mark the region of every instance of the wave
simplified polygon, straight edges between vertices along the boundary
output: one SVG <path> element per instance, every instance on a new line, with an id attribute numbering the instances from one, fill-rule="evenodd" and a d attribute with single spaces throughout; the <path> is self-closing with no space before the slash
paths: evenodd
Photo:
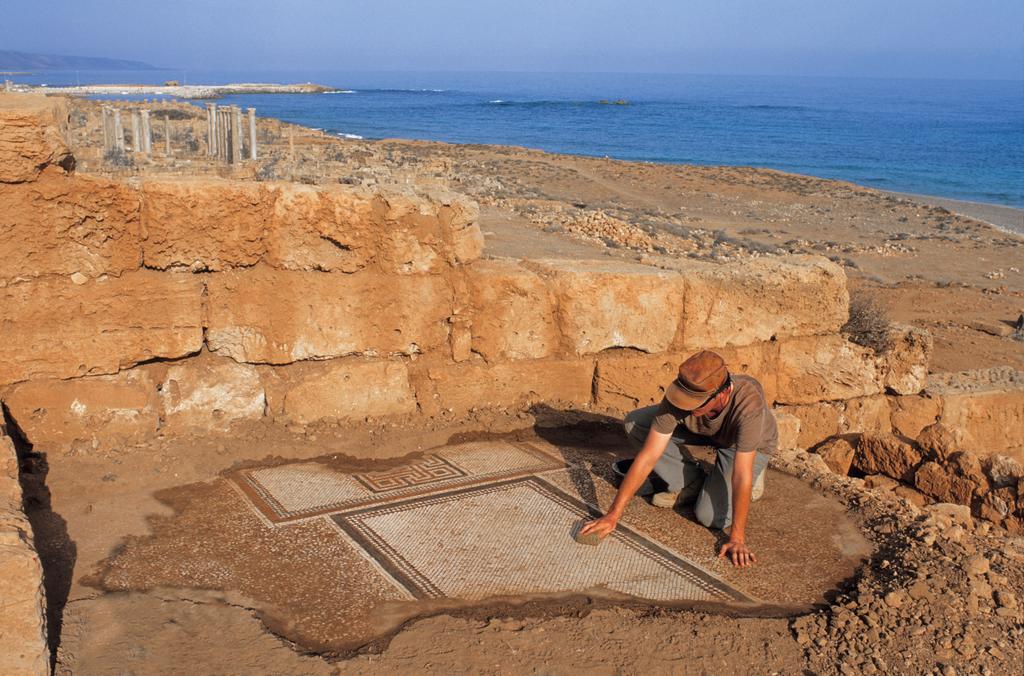
<path id="1" fill-rule="evenodd" d="M 360 135 L 341 132 L 335 132 L 336 136 L 347 139 L 354 140 L 362 140 L 365 138 Z"/>
<path id="2" fill-rule="evenodd" d="M 339 90 L 334 90 L 323 92 L 321 93 L 325 94 L 354 94 L 357 92 L 354 90 L 345 90 L 337 89 Z"/>
<path id="3" fill-rule="evenodd" d="M 738 109 L 745 110 L 768 110 L 791 111 L 797 111 L 810 110 L 808 106 L 792 105 L 764 104 L 752 104 L 746 105 L 737 106 Z"/>

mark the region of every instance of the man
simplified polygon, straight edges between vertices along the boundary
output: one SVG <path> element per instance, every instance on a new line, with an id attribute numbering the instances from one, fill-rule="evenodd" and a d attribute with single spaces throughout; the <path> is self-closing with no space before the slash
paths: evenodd
<path id="1" fill-rule="evenodd" d="M 751 500 L 759 498 L 769 457 L 777 449 L 778 435 L 775 418 L 765 399 L 763 388 L 754 378 L 744 375 L 730 375 L 722 357 L 711 351 L 701 351 L 682 363 L 661 404 L 638 409 L 625 416 L 625 428 L 631 443 L 639 451 L 622 480 L 617 494 L 607 514 L 583 527 L 581 534 L 597 533 L 601 538 L 612 532 L 630 499 L 643 487 L 652 470 L 667 486 L 667 490 L 653 495 L 652 504 L 672 508 L 675 504 L 696 501 L 695 510 L 698 521 L 706 527 L 725 530 L 731 525 L 728 542 L 721 547 L 719 557 L 729 557 L 734 565 L 746 567 L 757 561 L 744 540 Z M 714 469 L 706 476 L 692 455 L 693 446 L 712 446 L 717 449 Z"/>

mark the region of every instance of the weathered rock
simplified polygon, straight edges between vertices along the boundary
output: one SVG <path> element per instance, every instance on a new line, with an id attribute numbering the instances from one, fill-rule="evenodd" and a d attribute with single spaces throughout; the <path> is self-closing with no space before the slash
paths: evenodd
<path id="1" fill-rule="evenodd" d="M 215 358 L 206 355 L 170 366 L 159 390 L 165 424 L 170 429 L 226 430 L 236 421 L 257 419 L 263 416 L 266 404 L 264 389 L 256 369 L 250 365 L 237 363 L 229 359 Z"/>
<path id="2" fill-rule="evenodd" d="M 460 194 L 436 186 L 424 192 L 424 196 L 435 206 L 437 217 L 441 225 L 443 236 L 449 247 L 448 262 L 453 265 L 466 264 L 481 257 L 484 247 L 484 238 L 478 224 L 479 218 L 479 205 Z"/>
<path id="3" fill-rule="evenodd" d="M 548 281 L 556 299 L 560 331 L 570 350 L 578 355 L 593 354 L 609 348 L 633 348 L 650 353 L 665 352 L 672 344 L 678 331 L 682 313 L 683 285 L 681 276 L 654 268 L 615 262 L 550 260 L 537 262 L 535 267 Z"/>
<path id="4" fill-rule="evenodd" d="M 273 368 L 272 378 L 265 379 L 269 408 L 288 422 L 306 424 L 324 419 L 341 420 L 358 420 L 408 414 L 416 411 L 416 402 L 411 389 L 405 364 L 398 361 L 367 361 L 345 359 L 326 362 L 312 362 Z"/>
<path id="5" fill-rule="evenodd" d="M 921 465 L 914 476 L 914 484 L 920 491 L 941 502 L 949 502 L 964 505 L 970 505 L 975 495 L 983 495 L 988 488 L 988 483 L 982 471 L 977 457 L 972 454 L 960 452 L 955 454 L 944 464 L 932 461 L 926 462 Z"/>
<path id="6" fill-rule="evenodd" d="M 4 350 L 0 350 L 0 385 L 35 378 L 60 378 L 111 373 L 148 359 L 178 357 L 198 351 L 202 345 L 202 281 L 192 275 L 165 274 L 152 271 L 137 271 L 117 277 L 104 277 L 79 285 L 68 278 L 43 278 L 0 288 L 0 305 L 3 309 Z"/>
<path id="7" fill-rule="evenodd" d="M 782 406 L 776 409 L 793 415 L 800 419 L 800 432 L 797 443 L 798 448 L 811 448 L 832 436 L 840 433 L 840 412 L 837 406 L 829 402 L 820 402 L 815 404 L 791 406 Z"/>
<path id="8" fill-rule="evenodd" d="M 743 260 L 740 264 L 720 265 L 696 265 L 689 262 L 681 271 L 686 280 L 683 341 L 684 350 L 697 350 L 709 347 L 742 345 L 791 337 L 834 333 L 845 323 L 849 299 L 845 274 L 840 267 L 821 257 L 811 255 Z"/>
<path id="9" fill-rule="evenodd" d="M 266 187 L 258 183 L 204 179 L 149 179 L 142 184 L 141 218 L 144 236 L 143 259 L 147 267 L 160 269 L 219 270 L 253 265 L 261 259 L 266 248 L 266 232 L 272 206 L 273 195 Z"/>
<path id="10" fill-rule="evenodd" d="M 934 423 L 924 428 L 915 441 L 925 456 L 942 460 L 946 459 L 963 448 L 965 443 L 962 432 L 951 428 L 941 423 Z"/>
<path id="11" fill-rule="evenodd" d="M 912 504 L 920 508 L 925 507 L 929 502 L 928 496 L 909 486 L 901 484 L 895 487 L 894 492 L 896 495 L 907 500 Z"/>
<path id="12" fill-rule="evenodd" d="M 940 421 L 949 427 L 963 431 L 971 449 L 983 454 L 1004 453 L 1024 462 L 1024 388 L 1002 391 L 988 391 L 959 394 L 943 394 L 944 406 Z"/>
<path id="13" fill-rule="evenodd" d="M 1012 486 L 1016 486 L 1024 477 L 1024 465 L 1013 459 L 1003 455 L 996 454 L 989 458 L 987 472 L 992 484 L 996 488 L 1000 488 Z"/>
<path id="14" fill-rule="evenodd" d="M 138 192 L 122 184 L 104 179 L 81 176 L 69 176 L 51 169 L 43 172 L 36 181 L 12 185 L 0 184 L 0 280 L 22 280 L 50 274 L 79 275 L 91 279 L 107 273 L 117 275 L 140 267 L 141 259 Z"/>
<path id="15" fill-rule="evenodd" d="M 67 380 L 35 380 L 14 386 L 3 398 L 4 404 L 21 431 L 37 450 L 66 450 L 76 442 L 84 442 L 95 447 L 106 447 L 140 441 L 156 433 L 159 427 L 160 409 L 157 394 L 157 384 L 147 369 L 136 368 L 113 375 Z"/>
<path id="16" fill-rule="evenodd" d="M 933 344 L 932 336 L 927 330 L 907 325 L 893 324 L 886 337 L 885 346 L 880 357 L 881 362 L 879 369 L 884 387 L 895 394 L 908 395 L 917 394 L 925 389 Z"/>
<path id="17" fill-rule="evenodd" d="M 573 407 L 586 406 L 590 403 L 594 369 L 594 362 L 587 360 L 551 361 L 546 359 L 486 365 L 470 362 L 448 366 L 431 367 L 415 375 L 413 383 L 420 409 L 429 415 L 450 411 L 458 415 L 477 409 L 509 408 L 519 409 L 540 401 L 552 406 L 568 405 Z"/>
<path id="18" fill-rule="evenodd" d="M 881 491 L 893 491 L 901 484 L 896 480 L 883 474 L 876 474 L 865 477 L 864 484 L 866 488 Z"/>
<path id="19" fill-rule="evenodd" d="M 45 598 L 42 567 L 34 546 L 31 525 L 22 510 L 22 498 L 19 480 L 18 460 L 11 440 L 0 432 L 0 609 L 0 674 L 50 674 L 50 662 L 46 631 Z"/>
<path id="20" fill-rule="evenodd" d="M 816 449 L 816 453 L 823 459 L 831 472 L 843 476 L 847 476 L 852 464 L 855 452 L 854 446 L 847 438 L 837 437 L 826 442 Z"/>
<path id="21" fill-rule="evenodd" d="M 964 569 L 967 574 L 973 576 L 978 576 L 983 575 L 988 572 L 990 568 L 990 561 L 982 555 L 978 554 L 969 557 L 964 564 Z"/>
<path id="22" fill-rule="evenodd" d="M 34 180 L 44 168 L 51 164 L 70 170 L 75 162 L 65 140 L 68 115 L 66 105 L 61 99 L 43 96 L 18 94 L 0 94 L 0 183 L 16 183 Z"/>
<path id="23" fill-rule="evenodd" d="M 543 278 L 512 261 L 477 261 L 467 268 L 472 338 L 472 350 L 490 361 L 544 358 L 555 354 L 559 346 L 559 337 L 551 296 Z"/>
<path id="24" fill-rule="evenodd" d="M 853 467 L 866 474 L 882 474 L 901 481 L 912 481 L 914 471 L 921 461 L 921 453 L 910 444 L 892 435 L 863 434 L 857 441 L 853 462 Z"/>
<path id="25" fill-rule="evenodd" d="M 347 275 L 272 270 L 261 266 L 256 268 L 215 274 L 208 278 L 209 323 L 206 339 L 211 350 L 239 361 L 280 364 L 307 359 L 320 359 L 352 355 L 378 356 L 427 352 L 443 345 L 448 337 L 448 318 L 452 312 L 452 290 L 442 277 L 430 275 L 385 275 L 368 271 Z"/>
<path id="26" fill-rule="evenodd" d="M 840 425 L 844 433 L 890 434 L 892 430 L 889 403 L 886 397 L 879 395 L 868 397 L 862 397 L 848 400 L 842 404 L 842 413 Z"/>
<path id="27" fill-rule="evenodd" d="M 284 269 L 350 273 L 365 268 L 377 255 L 377 233 L 383 229 L 387 207 L 384 201 L 368 193 L 338 188 L 327 188 L 295 184 L 281 184 L 274 187 L 275 196 L 267 234 L 265 261 L 270 265 Z"/>
<path id="28" fill-rule="evenodd" d="M 940 397 L 925 395 L 914 395 L 910 396 L 894 396 L 888 397 L 890 405 L 890 420 L 894 432 L 909 439 L 916 439 L 924 428 L 936 422 L 941 412 L 942 402 Z"/>
<path id="29" fill-rule="evenodd" d="M 807 404 L 822 401 L 849 399 L 880 394 L 882 389 L 873 353 L 868 349 L 852 343 L 837 335 L 788 339 L 781 343 L 779 354 L 779 387 L 777 402 L 788 404 Z"/>
<path id="30" fill-rule="evenodd" d="M 801 428 L 801 421 L 797 416 L 787 412 L 777 410 L 773 412 L 777 422 L 779 445 L 779 449 L 790 449 L 799 447 L 799 440 Z"/>

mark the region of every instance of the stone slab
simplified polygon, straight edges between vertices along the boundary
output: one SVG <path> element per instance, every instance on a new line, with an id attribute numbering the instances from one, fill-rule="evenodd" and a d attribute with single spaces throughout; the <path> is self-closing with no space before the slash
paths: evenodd
<path id="1" fill-rule="evenodd" d="M 0 287 L 1 324 L 6 348 L 0 352 L 0 385 L 36 378 L 65 378 L 113 373 L 137 363 L 156 358 L 174 358 L 197 352 L 203 345 L 202 301 L 203 283 L 197 276 L 142 270 L 115 277 L 102 277 L 80 285 L 65 277 L 49 277 Z"/>
<path id="2" fill-rule="evenodd" d="M 43 169 L 49 165 L 73 166 L 74 160 L 65 138 L 67 123 L 67 106 L 61 99 L 38 95 L 0 93 L 0 183 L 15 183 L 35 180 Z"/>

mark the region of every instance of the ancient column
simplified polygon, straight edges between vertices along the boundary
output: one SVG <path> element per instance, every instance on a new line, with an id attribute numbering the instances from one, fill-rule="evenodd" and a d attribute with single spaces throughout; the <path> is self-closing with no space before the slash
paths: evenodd
<path id="1" fill-rule="evenodd" d="M 133 152 L 142 152 L 142 145 L 140 141 L 140 119 L 139 111 L 132 109 L 132 124 Z"/>
<path id="2" fill-rule="evenodd" d="M 217 156 L 217 106 L 213 103 L 207 103 L 208 119 L 208 154 L 212 156 Z"/>
<path id="3" fill-rule="evenodd" d="M 233 105 L 232 110 L 233 115 L 232 126 L 232 163 L 241 163 L 242 139 L 241 129 L 242 123 L 241 108 Z"/>
<path id="4" fill-rule="evenodd" d="M 165 152 L 165 156 L 170 157 L 171 155 L 171 146 L 170 144 L 171 128 L 169 120 L 169 116 L 165 115 L 164 122 Z"/>
<path id="5" fill-rule="evenodd" d="M 249 135 L 249 160 L 257 160 L 256 118 L 255 113 L 255 108 L 250 107 L 247 109 L 248 113 Z"/>
<path id="6" fill-rule="evenodd" d="M 122 152 L 124 151 L 124 135 L 120 112 L 120 109 L 115 107 L 113 110 L 114 146 L 115 150 Z"/>
<path id="7" fill-rule="evenodd" d="M 147 155 L 151 154 L 152 139 L 151 132 L 150 120 L 149 116 L 150 112 L 149 110 L 141 110 L 142 134 L 142 151 Z"/>
<path id="8" fill-rule="evenodd" d="M 109 106 L 102 106 L 101 111 L 101 120 L 104 154 L 110 149 L 111 134 L 110 131 L 109 110 Z"/>

